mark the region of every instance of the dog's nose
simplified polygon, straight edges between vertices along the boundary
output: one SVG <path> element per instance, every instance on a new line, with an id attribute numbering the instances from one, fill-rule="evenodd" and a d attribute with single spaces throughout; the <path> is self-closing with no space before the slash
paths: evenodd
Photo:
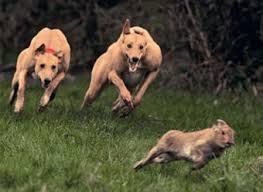
<path id="1" fill-rule="evenodd" d="M 138 63 L 139 58 L 137 57 L 132 57 L 132 62 L 136 63 L 137 61 Z"/>
<path id="2" fill-rule="evenodd" d="M 51 80 L 47 79 L 44 80 L 44 85 L 47 86 L 50 84 Z"/>

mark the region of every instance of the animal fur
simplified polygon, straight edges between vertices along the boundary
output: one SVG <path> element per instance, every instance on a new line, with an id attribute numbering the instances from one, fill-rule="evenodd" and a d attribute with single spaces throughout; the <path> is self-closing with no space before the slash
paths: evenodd
<path id="1" fill-rule="evenodd" d="M 45 87 L 45 92 L 41 98 L 38 110 L 42 111 L 54 97 L 56 89 L 64 78 L 69 68 L 70 60 L 70 47 L 65 36 L 59 29 L 54 29 L 44 28 L 38 32 L 31 42 L 28 48 L 24 49 L 19 55 L 17 60 L 16 69 L 12 82 L 12 90 L 9 99 L 9 103 L 12 105 L 15 101 L 14 112 L 18 113 L 23 110 L 27 75 L 31 74 L 37 77 L 41 80 L 43 89 Z"/>
<path id="2" fill-rule="evenodd" d="M 225 121 L 221 120 L 217 120 L 217 123 L 210 128 L 192 132 L 185 132 L 174 130 L 169 131 L 161 137 L 156 146 L 153 147 L 147 155 L 146 157 L 139 161 L 134 165 L 134 169 L 138 170 L 147 165 L 153 163 L 166 163 L 177 160 L 184 160 L 188 161 L 192 163 L 192 170 L 200 169 L 204 166 L 211 160 L 215 158 L 220 157 L 224 150 L 234 144 L 234 138 L 235 132 Z"/>
<path id="3" fill-rule="evenodd" d="M 155 42 L 150 35 L 147 30 L 137 26 L 135 27 L 130 27 L 130 21 L 126 20 L 121 34 L 118 40 L 109 46 L 106 52 L 101 55 L 96 61 L 92 71 L 90 84 L 83 101 L 82 108 L 87 105 L 91 104 L 99 94 L 105 84 L 109 81 L 115 85 L 119 92 L 119 96 L 113 104 L 113 110 L 123 114 L 127 114 L 133 110 L 137 106 L 141 103 L 142 98 L 149 86 L 155 79 L 159 71 L 162 60 L 162 56 L 160 47 Z"/>

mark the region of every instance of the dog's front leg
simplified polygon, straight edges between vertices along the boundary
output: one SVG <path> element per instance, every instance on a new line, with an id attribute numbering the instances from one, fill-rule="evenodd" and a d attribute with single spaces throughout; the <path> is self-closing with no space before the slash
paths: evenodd
<path id="1" fill-rule="evenodd" d="M 14 111 L 15 113 L 19 113 L 23 110 L 24 102 L 25 92 L 26 86 L 26 82 L 27 70 L 22 70 L 18 75 L 18 83 L 17 98 L 15 103 L 15 107 Z"/>
<path id="2" fill-rule="evenodd" d="M 141 102 L 142 98 L 149 86 L 156 78 L 158 74 L 159 70 L 158 68 L 157 70 L 150 72 L 147 76 L 144 81 L 141 85 L 138 91 L 133 100 L 133 102 L 134 106 L 138 106 Z"/>
<path id="3" fill-rule="evenodd" d="M 131 94 L 125 85 L 123 81 L 119 76 L 115 70 L 113 70 L 109 73 L 108 78 L 117 88 L 118 88 L 120 96 L 124 101 L 126 103 L 133 108 L 132 98 Z"/>
<path id="4" fill-rule="evenodd" d="M 58 74 L 52 81 L 46 89 L 42 97 L 41 98 L 39 106 L 38 111 L 43 111 L 50 101 L 50 99 L 52 95 L 57 88 L 61 82 L 65 77 L 65 72 L 62 72 Z"/>

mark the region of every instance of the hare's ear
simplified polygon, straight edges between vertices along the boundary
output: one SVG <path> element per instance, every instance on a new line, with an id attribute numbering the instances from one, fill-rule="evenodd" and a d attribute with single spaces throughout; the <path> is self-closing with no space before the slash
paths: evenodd
<path id="1" fill-rule="evenodd" d="M 129 34 L 130 34 L 130 20 L 128 19 L 126 19 L 125 24 L 124 22 L 122 33 L 126 35 Z"/>
<path id="2" fill-rule="evenodd" d="M 217 125 L 222 126 L 222 125 L 226 125 L 227 124 L 224 120 L 218 119 L 217 119 L 216 123 L 217 121 Z"/>
<path id="3" fill-rule="evenodd" d="M 46 47 L 44 43 L 40 45 L 35 51 L 35 55 L 44 54 L 45 53 L 45 49 Z"/>

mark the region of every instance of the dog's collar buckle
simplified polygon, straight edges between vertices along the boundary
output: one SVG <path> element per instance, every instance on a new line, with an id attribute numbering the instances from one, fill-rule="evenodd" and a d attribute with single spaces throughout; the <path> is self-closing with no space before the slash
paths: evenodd
<path id="1" fill-rule="evenodd" d="M 54 54 L 55 52 L 55 50 L 51 48 L 46 48 L 45 51 L 46 53 L 50 53 Z"/>

